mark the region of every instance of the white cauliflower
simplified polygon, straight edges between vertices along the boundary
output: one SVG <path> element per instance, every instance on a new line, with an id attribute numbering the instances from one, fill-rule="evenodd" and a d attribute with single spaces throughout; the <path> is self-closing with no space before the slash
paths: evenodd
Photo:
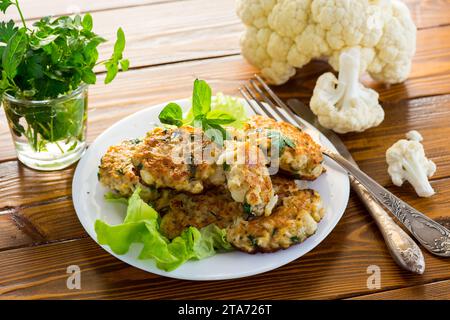
<path id="1" fill-rule="evenodd" d="M 275 84 L 282 84 L 295 74 L 296 68 L 300 68 L 315 58 L 327 57 L 335 70 L 339 70 L 339 58 L 343 50 L 357 46 L 361 47 L 362 60 L 361 67 L 362 71 L 366 71 L 376 80 L 387 83 L 396 83 L 404 81 L 410 72 L 412 58 L 415 52 L 416 42 L 416 29 L 407 6 L 397 0 L 237 0 L 237 14 L 248 28 L 241 40 L 242 53 L 249 62 L 259 68 L 263 76 Z"/>
<path id="2" fill-rule="evenodd" d="M 339 133 L 345 133 L 353 131 L 363 131 L 369 128 L 379 125 L 384 119 L 384 111 L 378 101 L 378 93 L 371 89 L 365 88 L 359 81 L 360 61 L 361 57 L 359 48 L 355 47 L 342 52 L 340 59 L 339 76 L 338 80 L 332 73 L 326 73 L 319 77 L 310 103 L 311 111 L 317 115 L 319 123 L 324 127 L 331 129 Z"/>
<path id="3" fill-rule="evenodd" d="M 386 160 L 389 166 L 388 171 L 393 183 L 397 186 L 401 186 L 406 179 L 414 188 L 417 194 L 421 197 L 430 197 L 435 193 L 427 178 L 432 177 L 436 170 L 436 166 L 434 162 L 426 158 L 423 146 L 420 142 L 422 140 L 422 136 L 416 131 L 410 131 L 407 135 L 408 140 L 402 139 L 398 141 L 386 151 Z"/>

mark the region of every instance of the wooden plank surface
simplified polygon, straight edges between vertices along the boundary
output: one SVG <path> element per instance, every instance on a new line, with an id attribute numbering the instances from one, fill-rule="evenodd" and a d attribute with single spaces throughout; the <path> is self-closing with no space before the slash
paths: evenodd
<path id="1" fill-rule="evenodd" d="M 148 5 L 176 1 L 183 1 L 181 0 L 102 0 L 98 1 L 84 0 L 61 0 L 51 1 L 51 5 L 47 5 L 49 0 L 19 0 L 19 2 L 26 20 L 38 19 L 42 17 L 51 16 L 58 16 L 62 15 L 91 12 L 102 11 L 121 8 Z M 9 9 L 5 18 L 14 20 L 19 21 L 20 17 L 16 9 Z"/>
<path id="2" fill-rule="evenodd" d="M 417 276 L 401 271 L 390 257 L 376 227 L 357 198 L 352 195 L 344 217 L 333 232 L 319 247 L 300 259 L 274 271 L 245 279 L 220 282 L 220 290 L 209 282 L 182 281 L 159 277 L 128 266 L 106 253 L 90 239 L 78 221 L 71 202 L 71 182 L 75 166 L 59 172 L 44 173 L 25 168 L 16 159 L 2 110 L 0 114 L 0 298 L 14 299 L 29 298 L 137 298 L 250 299 L 264 298 L 305 299 L 359 298 L 364 299 L 415 298 L 448 298 L 450 273 L 448 260 L 432 256 L 425 252 L 427 266 L 425 275 Z M 50 13 L 61 14 L 76 1 L 82 12 L 93 11 L 96 30 L 105 37 L 112 38 L 118 25 L 124 26 L 128 39 L 127 54 L 132 61 L 132 71 L 121 75 L 109 86 L 98 84 L 90 89 L 89 142 L 119 119 L 150 105 L 188 96 L 194 77 L 203 77 L 218 91 L 236 95 L 236 88 L 256 71 L 239 56 L 238 40 L 242 27 L 235 15 L 232 0 L 172 0 L 88 1 L 60 0 L 48 6 L 37 0 L 22 0 L 28 20 Z M 379 91 L 387 117 L 381 126 L 362 133 L 344 135 L 343 139 L 362 168 L 403 199 L 445 225 L 450 226 L 449 204 L 450 200 L 450 146 L 447 138 L 450 133 L 450 1 L 407 0 L 418 27 L 418 48 L 410 78 L 403 84 L 388 87 L 364 78 L 365 83 Z M 411 187 L 398 188 L 392 186 L 386 172 L 384 153 L 387 147 L 411 129 L 419 130 L 424 136 L 427 155 L 437 163 L 438 169 L 432 183 L 438 194 L 429 199 L 417 199 Z M 326 63 L 318 61 L 305 66 L 288 84 L 275 89 L 284 99 L 295 98 L 308 102 L 317 77 L 330 69 Z M 66 289 L 66 268 L 72 264 L 80 265 L 82 272 L 82 291 Z M 381 287 L 377 292 L 366 287 L 368 265 L 379 265 L 382 273 Z M 111 43 L 102 48 L 106 57 L 112 49 Z"/>
<path id="3" fill-rule="evenodd" d="M 159 298 L 223 299 L 232 297 L 236 299 L 300 299 L 342 298 L 374 292 L 366 287 L 367 267 L 371 265 L 378 265 L 381 269 L 382 282 L 380 291 L 421 284 L 448 278 L 448 261 L 425 253 L 427 270 L 424 275 L 418 276 L 400 270 L 390 257 L 372 220 L 367 216 L 356 198 L 352 197 L 344 217 L 330 236 L 314 250 L 296 261 L 274 271 L 248 278 L 220 282 L 220 290 L 210 282 L 179 281 L 150 274 L 126 265 L 105 252 L 89 238 L 48 244 L 42 246 L 8 250 L 0 253 L 2 264 L 0 271 L 0 295 L 7 299 L 28 298 Z M 82 289 L 78 291 L 67 290 L 65 283 L 67 278 L 66 267 L 73 264 L 79 265 L 82 272 Z M 404 198 L 421 210 L 430 207 L 415 197 Z M 436 219 L 445 212 L 448 205 L 448 198 L 431 216 Z M 449 190 L 450 181 L 442 181 L 443 190 Z"/>
<path id="4" fill-rule="evenodd" d="M 115 10 L 127 7 L 143 6 L 168 2 L 178 2 L 187 0 L 107 0 L 98 1 L 82 0 L 63 0 L 53 1 L 50 6 L 43 2 L 47 0 L 19 0 L 26 20 L 35 19 L 46 16 L 57 16 L 65 14 L 76 13 L 94 12 L 98 11 Z M 450 12 L 448 0 L 403 0 L 409 8 L 415 22 L 419 29 L 441 26 L 450 24 Z M 20 21 L 20 17 L 16 10 L 10 10 L 5 18 Z"/>
<path id="5" fill-rule="evenodd" d="M 426 284 L 393 290 L 390 290 L 383 292 L 352 298 L 350 299 L 357 300 L 423 300 L 427 299 L 440 300 L 450 300 L 450 280 L 445 280 Z"/>

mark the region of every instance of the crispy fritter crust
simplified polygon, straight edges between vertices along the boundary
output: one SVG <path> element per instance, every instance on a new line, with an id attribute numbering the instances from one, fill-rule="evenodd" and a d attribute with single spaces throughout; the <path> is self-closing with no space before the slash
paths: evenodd
<path id="1" fill-rule="evenodd" d="M 204 227 L 210 224 L 214 223 L 221 228 L 225 228 L 233 223 L 236 218 L 243 216 L 244 212 L 242 204 L 234 201 L 227 190 L 223 188 L 217 188 L 214 190 L 210 190 L 203 194 L 197 195 L 193 195 L 184 193 L 180 193 L 176 195 L 169 196 L 169 200 L 166 208 L 162 208 L 161 212 L 168 212 L 163 215 L 160 227 L 163 234 L 170 239 L 172 239 L 181 234 L 183 230 L 189 226 L 194 226 L 198 228 Z"/>
<path id="2" fill-rule="evenodd" d="M 277 131 L 289 138 L 295 143 L 295 148 L 286 147 L 280 157 L 280 166 L 281 170 L 294 175 L 300 179 L 307 180 L 314 180 L 324 172 L 324 168 L 322 164 L 323 156 L 319 146 L 309 135 L 298 128 L 286 122 L 278 122 L 270 118 L 256 115 L 251 117 L 243 130 L 249 131 L 254 130 L 269 129 Z"/>
<path id="3" fill-rule="evenodd" d="M 200 228 L 213 223 L 227 230 L 227 240 L 237 249 L 247 253 L 266 252 L 272 252 L 289 247 L 303 241 L 317 230 L 317 224 L 323 216 L 324 212 L 319 194 L 312 190 L 300 190 L 294 180 L 281 177 L 274 177 L 273 181 L 274 187 L 279 196 L 279 201 L 271 216 L 253 217 L 244 212 L 242 204 L 233 201 L 229 193 L 224 188 L 217 188 L 200 195 L 191 195 L 180 193 L 169 200 L 161 223 L 161 231 L 169 238 L 173 238 L 179 235 L 187 226 L 194 226 Z"/>
<path id="4" fill-rule="evenodd" d="M 115 191 L 121 195 L 127 197 L 131 196 L 139 182 L 139 177 L 135 171 L 131 161 L 131 157 L 138 144 L 141 143 L 137 140 L 133 140 L 131 141 L 124 141 L 117 145 L 109 147 L 106 153 L 102 158 L 99 168 L 98 176 L 99 180 L 102 184 L 110 189 Z"/>
<path id="5" fill-rule="evenodd" d="M 324 212 L 319 194 L 312 190 L 298 190 L 295 192 L 281 197 L 281 203 L 270 216 L 259 217 L 251 220 L 238 219 L 235 223 L 227 228 L 227 239 L 235 247 L 240 250 L 248 253 L 265 252 L 273 252 L 282 249 L 286 249 L 293 245 L 302 242 L 315 233 L 318 223 L 322 218 Z"/>
<path id="6" fill-rule="evenodd" d="M 215 164 L 220 151 L 214 143 L 205 136 L 201 130 L 186 126 L 185 127 L 170 129 L 158 127 L 148 132 L 146 137 L 142 143 L 138 145 L 132 155 L 132 162 L 142 179 L 146 184 L 160 188 L 170 188 L 180 191 L 184 191 L 196 194 L 201 193 L 207 184 L 216 185 L 220 185 L 225 182 L 225 178 L 222 167 Z M 207 159 L 203 155 L 207 153 L 212 156 Z"/>

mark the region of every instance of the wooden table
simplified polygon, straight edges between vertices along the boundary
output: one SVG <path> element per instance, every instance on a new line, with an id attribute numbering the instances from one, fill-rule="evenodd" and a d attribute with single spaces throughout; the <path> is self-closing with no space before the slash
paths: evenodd
<path id="1" fill-rule="evenodd" d="M 71 184 L 75 166 L 59 172 L 44 173 L 31 170 L 18 163 L 2 109 L 0 116 L 0 299 L 33 299 L 58 298 L 87 299 L 91 298 L 142 299 L 168 298 L 176 299 L 329 299 L 450 298 L 450 260 L 436 257 L 425 252 L 426 270 L 423 275 L 414 275 L 403 271 L 392 261 L 377 227 L 353 193 L 345 214 L 333 232 L 314 250 L 300 259 L 271 272 L 243 279 L 217 282 L 195 282 L 170 279 L 144 272 L 127 265 L 105 252 L 88 236 L 77 219 L 72 203 Z M 236 87 L 257 71 L 241 57 L 238 43 L 243 27 L 236 17 L 233 0 L 114 0 L 108 1 L 70 0 L 50 1 L 38 0 L 21 0 L 23 9 L 30 21 L 48 14 L 63 14 L 78 7 L 83 12 L 89 11 L 94 15 L 95 31 L 108 38 L 113 38 L 117 27 L 122 26 L 127 36 L 127 55 L 132 63 L 132 70 L 119 76 L 110 86 L 101 85 L 104 75 L 90 90 L 89 141 L 120 119 L 147 106 L 190 95 L 193 79 L 198 76 L 207 80 L 214 90 L 236 95 Z M 367 79 L 366 83 L 379 91 L 387 118 L 380 126 L 362 133 L 344 135 L 343 139 L 360 166 L 379 182 L 423 212 L 444 224 L 450 224 L 450 1 L 407 0 L 419 30 L 417 36 L 418 47 L 410 77 L 405 83 L 388 87 Z M 431 183 L 438 193 L 430 199 L 418 199 L 410 186 L 399 188 L 392 185 L 386 171 L 385 150 L 411 129 L 419 130 L 425 138 L 424 143 L 428 156 L 436 162 L 438 169 Z M 313 62 L 298 72 L 297 76 L 287 84 L 275 89 L 284 98 L 298 98 L 307 103 L 318 76 L 330 68 L 323 62 Z M 81 269 L 82 290 L 68 290 L 66 286 L 68 265 L 78 265 Z M 381 270 L 381 288 L 373 290 L 367 288 L 368 265 L 378 265 Z M 112 44 L 107 44 L 101 50 L 106 56 L 112 52 Z"/>

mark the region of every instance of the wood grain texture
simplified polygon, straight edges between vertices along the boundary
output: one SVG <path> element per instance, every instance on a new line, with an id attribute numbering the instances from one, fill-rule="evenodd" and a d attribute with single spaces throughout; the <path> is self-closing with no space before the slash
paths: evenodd
<path id="1" fill-rule="evenodd" d="M 132 6 L 121 8 L 117 10 L 104 10 L 92 13 L 94 24 L 94 31 L 109 41 L 99 47 L 100 56 L 99 61 L 107 59 L 112 55 L 116 31 L 120 26 L 124 30 L 127 41 L 125 55 L 131 62 L 130 67 L 134 68 L 211 57 L 221 56 L 239 53 L 239 39 L 244 27 L 236 15 L 234 7 L 234 1 L 226 0 L 189 0 L 184 2 L 174 1 L 158 2 L 148 6 Z M 99 66 L 96 71 L 104 71 L 103 67 Z"/>
<path id="2" fill-rule="evenodd" d="M 115 10 L 120 9 L 125 7 L 142 6 L 168 2 L 178 2 L 187 0 L 129 0 L 125 1 L 121 0 L 96 1 L 82 0 L 60 0 L 52 2 L 51 7 L 43 5 L 45 0 L 21 0 L 20 2 L 26 19 L 35 19 L 46 16 L 57 16 L 65 14 L 91 12 L 96 11 Z M 419 29 L 445 25 L 450 23 L 450 5 L 448 0 L 404 0 L 403 2 L 409 7 L 412 17 Z M 6 15 L 7 19 L 21 20 L 16 10 L 9 10 Z M 233 1 L 229 1 L 231 10 L 234 6 Z"/>
<path id="3" fill-rule="evenodd" d="M 99 11 L 117 9 L 125 7 L 129 7 L 176 1 L 184 1 L 182 0 L 105 0 L 100 1 L 82 0 L 63 0 L 51 1 L 51 6 L 47 5 L 49 0 L 19 0 L 25 19 L 28 20 L 36 19 L 47 16 L 57 16 L 69 14 L 92 12 Z M 6 19 L 12 19 L 16 21 L 20 21 L 20 17 L 17 11 L 13 8 L 8 10 L 6 15 Z"/>
<path id="4" fill-rule="evenodd" d="M 374 264 L 380 266 L 382 274 L 381 290 L 393 289 L 450 278 L 447 260 L 438 258 L 425 253 L 427 268 L 425 275 L 417 276 L 400 270 L 390 257 L 373 221 L 364 212 L 358 200 L 352 197 L 345 215 L 331 235 L 314 250 L 298 260 L 271 272 L 247 278 L 216 283 L 206 282 L 179 281 L 150 274 L 131 267 L 119 261 L 105 252 L 96 244 L 90 238 L 11 250 L 0 252 L 0 296 L 5 299 L 82 298 L 98 298 L 155 299 L 159 298 L 182 299 L 224 299 L 228 298 L 241 299 L 302 299 L 339 298 L 374 293 L 366 287 L 367 275 L 366 271 L 368 266 Z M 75 264 L 81 267 L 82 274 L 82 289 L 71 291 L 66 288 L 66 267 Z M 435 219 L 447 213 L 448 204 L 438 202 L 431 214 Z M 416 198 L 404 197 L 420 210 L 431 207 Z M 442 181 L 442 186 L 447 191 L 450 181 Z"/>
<path id="5" fill-rule="evenodd" d="M 45 202 L 49 200 L 61 197 L 67 197 L 71 192 L 71 182 L 75 166 L 65 170 L 53 172 L 39 172 L 28 168 L 16 161 L 11 161 L 0 163 L 0 209 L 6 209 L 10 210 L 16 207 L 23 207 L 38 202 Z"/>
<path id="6" fill-rule="evenodd" d="M 6 226 L 0 239 L 0 260 L 2 264 L 0 271 L 0 296 L 4 298 L 51 298 L 55 297 L 90 298 L 175 298 L 191 297 L 197 299 L 230 297 L 231 293 L 236 298 L 284 298 L 295 299 L 342 298 L 353 295 L 371 293 L 366 286 L 366 268 L 374 263 L 382 268 L 382 290 L 425 283 L 433 280 L 450 279 L 449 261 L 426 254 L 426 273 L 422 276 L 416 276 L 400 270 L 391 259 L 375 225 L 358 199 L 352 195 L 346 213 L 330 236 L 316 249 L 301 259 L 275 271 L 259 276 L 233 281 L 222 281 L 225 290 L 213 291 L 208 282 L 183 282 L 157 277 L 122 264 L 102 250 L 85 234 L 78 221 L 70 201 L 57 201 L 42 205 L 31 205 L 0 215 L 0 226 Z M 450 178 L 432 182 L 438 193 L 431 199 L 419 199 L 408 190 L 393 190 L 403 199 L 432 218 L 444 224 L 450 224 L 450 216 L 447 209 L 450 203 Z M 83 278 L 87 287 L 76 293 L 68 291 L 65 286 L 65 267 L 77 263 L 85 272 Z M 245 287 L 255 288 L 251 292 L 245 291 Z M 39 267 L 44 258 L 46 267 Z M 65 242 L 60 244 L 45 244 L 59 241 Z M 28 270 L 36 270 L 30 276 Z M 165 290 L 158 290 L 160 284 Z M 44 284 L 38 279 L 46 279 Z M 15 283 L 20 283 L 19 289 Z"/>
<path id="7" fill-rule="evenodd" d="M 426 28 L 438 26 L 446 25 L 450 23 L 450 2 L 447 0 L 406 0 L 402 2 L 404 2 L 409 8 L 413 18 L 418 28 Z"/>
<path id="8" fill-rule="evenodd" d="M 427 299 L 438 300 L 450 300 L 450 280 L 445 280 L 426 284 L 393 290 L 352 298 L 350 299 L 354 300 L 423 300 Z"/>

